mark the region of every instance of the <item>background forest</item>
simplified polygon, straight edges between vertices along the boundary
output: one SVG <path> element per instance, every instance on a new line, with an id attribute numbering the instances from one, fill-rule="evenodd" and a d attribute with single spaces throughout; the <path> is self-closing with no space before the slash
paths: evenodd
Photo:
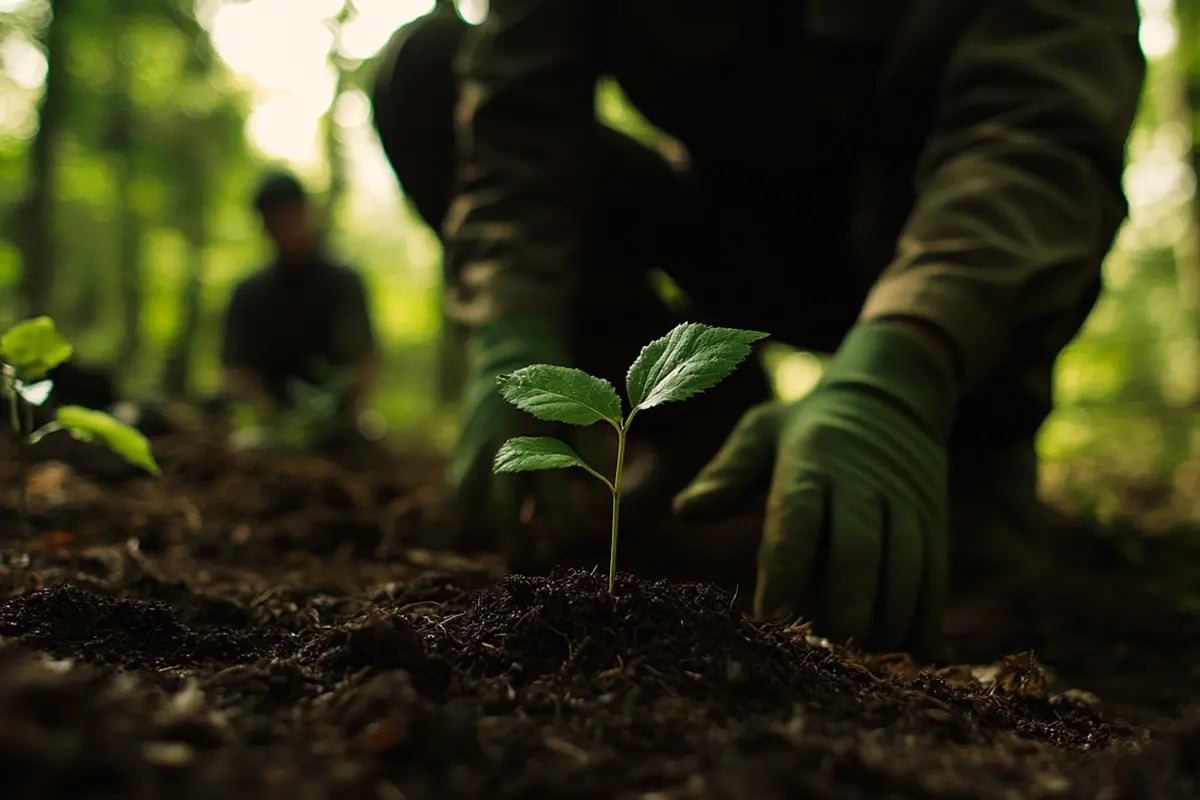
<path id="1" fill-rule="evenodd" d="M 112 367 L 130 398 L 153 400 L 196 399 L 219 388 L 217 349 L 225 304 L 234 282 L 260 266 L 267 255 L 248 197 L 263 167 L 283 163 L 302 176 L 323 201 L 336 254 L 363 271 L 387 359 L 383 383 L 373 400 L 374 413 L 399 443 L 419 433 L 444 446 L 453 434 L 453 409 L 438 391 L 440 254 L 436 238 L 407 208 L 372 129 L 367 94 L 375 55 L 398 25 L 432 9 L 432 2 L 408 0 L 0 0 L 0 326 L 35 310 L 53 313 L 87 362 Z M 1142 524 L 1200 519 L 1200 381 L 1200 237 L 1195 189 L 1200 146 L 1200 0 L 1143 0 L 1142 43 L 1152 67 L 1125 177 L 1133 212 L 1106 267 L 1107 293 L 1058 368 L 1060 407 L 1042 433 L 1047 482 L 1063 497 L 1101 515 L 1140 514 Z M 802 353 L 775 352 L 773 361 L 781 393 L 802 392 L 820 365 Z M 610 87 L 600 94 L 600 111 L 609 123 L 669 147 Z M 486 0 L 459 3 L 463 17 L 476 22 L 486 13 Z"/>

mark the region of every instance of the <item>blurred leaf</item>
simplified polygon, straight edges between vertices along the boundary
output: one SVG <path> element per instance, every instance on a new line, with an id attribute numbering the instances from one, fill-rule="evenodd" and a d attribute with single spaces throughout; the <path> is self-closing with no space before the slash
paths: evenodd
<path id="1" fill-rule="evenodd" d="M 582 458 L 566 443 L 552 437 L 516 437 L 510 439 L 503 444 L 496 455 L 493 468 L 495 473 L 509 473 L 555 469 L 574 467 L 588 468 Z"/>
<path id="2" fill-rule="evenodd" d="M 729 376 L 750 353 L 752 343 L 769 336 L 761 332 L 709 326 L 697 323 L 684 323 L 677 326 L 665 336 L 646 345 L 628 372 L 627 387 L 630 401 L 636 409 L 646 409 L 663 403 L 685 400 L 712 387 Z"/>
<path id="3" fill-rule="evenodd" d="M 42 377 L 50 370 L 64 362 L 73 354 L 72 346 L 58 331 L 53 320 L 46 316 L 40 316 L 17 324 L 0 338 L 0 356 L 15 368 L 20 378 L 27 380 L 35 380 Z"/>
<path id="4" fill-rule="evenodd" d="M 149 442 L 142 433 L 106 413 L 78 406 L 65 406 L 57 410 L 56 421 L 78 439 L 86 441 L 98 440 L 131 464 L 142 468 L 155 475 L 160 474 L 159 468 L 151 452 Z"/>
<path id="5" fill-rule="evenodd" d="M 535 364 L 498 378 L 501 395 L 509 402 L 541 420 L 587 426 L 604 419 L 620 425 L 622 412 L 620 399 L 610 383 L 578 369 L 553 365 Z"/>

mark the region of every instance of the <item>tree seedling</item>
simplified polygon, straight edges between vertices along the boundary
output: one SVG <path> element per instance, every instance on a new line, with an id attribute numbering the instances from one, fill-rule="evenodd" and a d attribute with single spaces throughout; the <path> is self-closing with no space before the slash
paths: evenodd
<path id="1" fill-rule="evenodd" d="M 686 400 L 726 379 L 751 352 L 751 345 L 769 334 L 753 331 L 709 326 L 697 323 L 684 323 L 644 347 L 628 371 L 625 388 L 631 408 L 626 416 L 616 389 L 609 382 L 578 369 L 537 363 L 498 378 L 501 395 L 511 404 L 541 420 L 583 426 L 606 421 L 616 432 L 618 439 L 615 469 L 611 480 L 588 464 L 566 443 L 553 437 L 513 437 L 503 444 L 495 457 L 493 469 L 497 474 L 579 467 L 603 482 L 612 495 L 611 537 L 608 592 L 614 591 L 617 554 L 622 477 L 628 431 L 637 413 L 662 404 Z"/>
<path id="2" fill-rule="evenodd" d="M 244 448 L 277 447 L 289 450 L 309 450 L 325 442 L 341 421 L 341 412 L 353 387 L 353 377 L 349 370 L 339 370 L 327 365 L 318 365 L 316 371 L 320 377 L 316 382 L 297 379 L 290 379 L 285 386 L 287 401 L 279 410 L 267 412 L 248 404 L 239 404 L 235 411 L 236 445 Z"/>
<path id="3" fill-rule="evenodd" d="M 346 397 L 353 387 L 352 374 L 347 370 L 328 368 L 321 372 L 322 378 L 319 382 L 310 382 L 297 379 L 288 382 L 287 392 L 291 402 L 285 407 L 276 424 L 275 439 L 283 446 L 296 449 L 309 449 L 324 441 L 339 420 L 339 413 L 345 406 Z"/>
<path id="4" fill-rule="evenodd" d="M 53 382 L 45 376 L 53 369 L 68 360 L 73 352 L 73 346 L 58 332 L 52 318 L 42 316 L 19 323 L 0 337 L 0 366 L 2 370 L 0 393 L 9 406 L 9 426 L 16 439 L 19 453 L 18 511 L 23 525 L 27 525 L 29 449 L 51 433 L 65 430 L 78 440 L 100 442 L 129 463 L 157 475 L 159 470 L 146 439 L 140 432 L 106 413 L 81 406 L 65 406 L 58 408 L 53 420 L 34 430 L 34 408 L 45 404 L 53 391 Z"/>

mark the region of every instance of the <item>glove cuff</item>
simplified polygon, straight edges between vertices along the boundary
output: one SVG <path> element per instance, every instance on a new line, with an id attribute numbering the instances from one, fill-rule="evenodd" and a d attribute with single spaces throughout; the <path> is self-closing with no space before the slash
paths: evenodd
<path id="1" fill-rule="evenodd" d="M 476 326 L 471 330 L 468 341 L 468 357 L 471 370 L 476 374 L 502 373 L 536 363 L 546 363 L 558 365 L 570 365 L 565 324 L 544 314 L 518 314 L 504 317 Z"/>
<path id="2" fill-rule="evenodd" d="M 886 321 L 874 321 L 860 324 L 851 329 L 830 364 L 822 381 L 826 385 L 857 385 L 871 388 L 897 400 L 911 412 L 936 439 L 944 442 L 950 434 L 958 398 L 957 381 L 952 367 L 917 333 L 900 324 Z"/>

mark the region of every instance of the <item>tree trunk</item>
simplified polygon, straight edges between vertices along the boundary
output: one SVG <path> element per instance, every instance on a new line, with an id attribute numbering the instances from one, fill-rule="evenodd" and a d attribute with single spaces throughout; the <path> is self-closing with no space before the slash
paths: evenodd
<path id="1" fill-rule="evenodd" d="M 131 95 L 132 89 L 131 54 L 128 27 L 132 14 L 126 13 L 114 52 L 114 82 L 115 92 L 110 132 L 117 191 L 115 201 L 118 242 L 116 267 L 122 317 L 122 325 L 117 357 L 123 371 L 128 372 L 136 363 L 141 353 L 142 282 L 141 277 L 142 239 L 134 192 L 136 145 L 136 113 Z"/>
<path id="2" fill-rule="evenodd" d="M 187 272 L 180 297 L 179 325 L 167 358 L 164 374 L 164 388 L 170 398 L 181 399 L 189 396 L 193 356 L 201 319 L 205 251 L 207 244 L 207 197 L 196 197 L 196 204 L 183 231 L 188 243 Z"/>
<path id="3" fill-rule="evenodd" d="M 64 67 L 64 56 L 67 44 L 66 23 L 73 0 L 50 0 L 52 18 L 44 33 L 47 70 L 45 85 L 39 108 L 39 126 L 31 145 L 28 187 L 19 211 L 23 267 L 21 289 L 26 314 L 32 315 L 50 312 L 55 263 L 54 219 L 57 178 L 57 148 L 67 109 L 68 73 Z"/>
<path id="4" fill-rule="evenodd" d="M 329 171 L 329 180 L 326 199 L 326 224 L 332 228 L 334 217 L 347 190 L 347 170 L 345 149 L 339 126 L 336 121 L 336 111 L 340 98 L 350 86 L 350 69 L 340 54 L 343 27 L 353 17 L 355 10 L 352 2 L 347 0 L 338 13 L 329 23 L 333 33 L 333 39 L 328 58 L 330 65 L 335 69 L 337 77 L 333 99 L 323 118 L 325 156 Z"/>

